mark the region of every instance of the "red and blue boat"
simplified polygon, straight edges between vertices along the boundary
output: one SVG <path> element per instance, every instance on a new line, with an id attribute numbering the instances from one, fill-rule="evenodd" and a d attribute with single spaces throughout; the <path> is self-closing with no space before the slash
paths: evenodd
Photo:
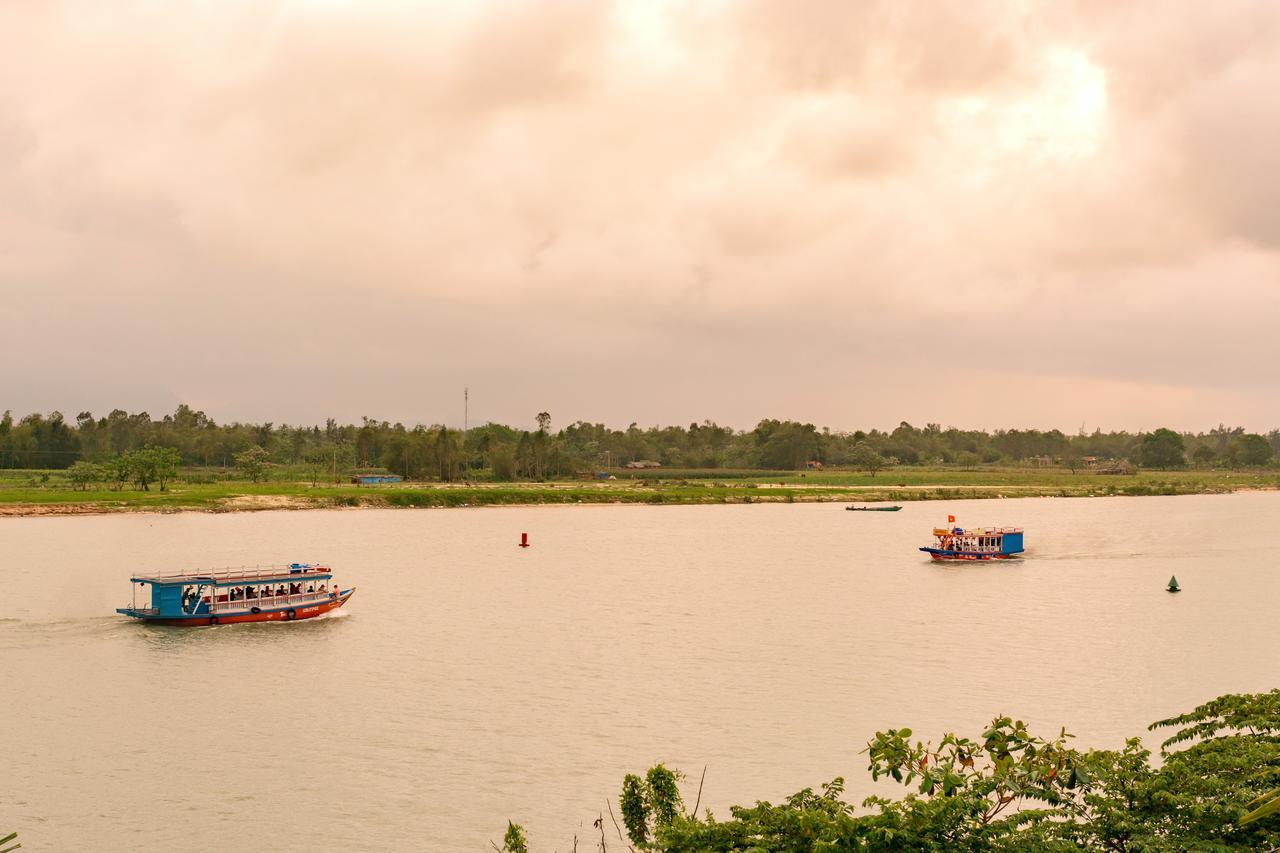
<path id="1" fill-rule="evenodd" d="M 1010 559 L 1023 552 L 1023 529 L 1018 527 L 989 527 L 963 528 L 956 525 L 954 516 L 949 516 L 947 527 L 933 529 L 934 545 L 919 548 L 936 560 L 957 560 L 980 561 Z"/>
<path id="2" fill-rule="evenodd" d="M 116 609 L 119 613 L 149 624 L 193 627 L 250 622 L 293 621 L 317 617 L 343 606 L 354 592 L 354 588 L 341 589 L 333 579 L 332 569 L 318 564 L 294 563 L 283 566 L 247 567 L 153 575 L 141 575 L 130 578 L 135 597 L 131 607 Z M 149 601 L 140 606 L 137 600 L 139 588 L 149 591 Z"/>

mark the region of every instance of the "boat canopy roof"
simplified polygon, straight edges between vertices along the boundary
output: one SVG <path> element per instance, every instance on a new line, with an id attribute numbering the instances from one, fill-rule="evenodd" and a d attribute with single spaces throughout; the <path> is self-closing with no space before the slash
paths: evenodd
<path id="1" fill-rule="evenodd" d="M 1024 528 L 1018 527 L 983 527 L 965 528 L 955 527 L 953 528 L 934 528 L 933 532 L 935 536 L 950 535 L 973 535 L 986 536 L 1022 533 Z"/>
<path id="2" fill-rule="evenodd" d="M 137 575 L 130 578 L 131 582 L 165 586 L 197 584 L 222 587 L 284 582 L 296 582 L 300 580 L 326 580 L 332 577 L 332 569 L 318 564 L 295 563 L 279 566 L 247 566 L 151 575 Z"/>

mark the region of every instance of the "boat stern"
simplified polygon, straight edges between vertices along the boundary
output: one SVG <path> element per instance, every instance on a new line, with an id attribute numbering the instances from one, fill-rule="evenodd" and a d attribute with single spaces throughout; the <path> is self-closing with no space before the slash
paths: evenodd
<path id="1" fill-rule="evenodd" d="M 145 620 L 158 615 L 158 610 L 154 608 L 125 607 L 123 608 L 115 608 L 117 613 L 134 619 Z"/>

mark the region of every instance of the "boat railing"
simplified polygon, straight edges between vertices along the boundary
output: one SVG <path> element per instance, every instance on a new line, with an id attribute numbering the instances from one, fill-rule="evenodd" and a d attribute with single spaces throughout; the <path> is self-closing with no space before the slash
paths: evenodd
<path id="1" fill-rule="evenodd" d="M 138 576 L 147 580 L 162 582 L 171 582 L 187 579 L 212 579 L 219 581 L 243 579 L 247 581 L 269 577 L 278 577 L 291 574 L 295 575 L 332 574 L 331 568 L 318 563 L 296 565 L 290 564 L 258 566 L 225 567 L 207 570 L 195 570 L 173 573 Z"/>
<path id="2" fill-rule="evenodd" d="M 245 610 L 253 607 L 266 608 L 273 608 L 301 604 L 308 604 L 326 600 L 332 596 L 328 591 L 322 592 L 307 592 L 292 594 L 264 596 L 252 598 L 239 598 L 233 601 L 217 601 L 212 603 L 210 612 L 214 613 L 232 610 Z"/>

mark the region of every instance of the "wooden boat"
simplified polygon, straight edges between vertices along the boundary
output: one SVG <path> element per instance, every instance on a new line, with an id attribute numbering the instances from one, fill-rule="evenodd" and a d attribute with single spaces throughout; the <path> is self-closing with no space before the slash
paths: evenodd
<path id="1" fill-rule="evenodd" d="M 867 511 L 890 512 L 900 511 L 903 507 L 899 505 L 892 505 L 890 506 L 847 506 L 845 509 L 849 511 Z"/>
<path id="2" fill-rule="evenodd" d="M 131 607 L 117 609 L 117 613 L 151 624 L 194 627 L 245 622 L 292 621 L 313 618 L 343 606 L 354 592 L 355 588 L 341 589 L 337 583 L 329 584 L 333 576 L 330 568 L 315 564 L 294 563 L 285 566 L 249 567 L 159 575 L 141 575 L 130 578 L 135 597 Z M 149 604 L 139 606 L 136 599 L 139 588 L 149 588 Z"/>
<path id="3" fill-rule="evenodd" d="M 927 553 L 935 560 L 959 560 L 980 561 L 1010 559 L 1024 551 L 1022 527 L 996 527 L 962 528 L 955 525 L 953 515 L 947 528 L 934 528 L 935 544 L 918 549 Z"/>

